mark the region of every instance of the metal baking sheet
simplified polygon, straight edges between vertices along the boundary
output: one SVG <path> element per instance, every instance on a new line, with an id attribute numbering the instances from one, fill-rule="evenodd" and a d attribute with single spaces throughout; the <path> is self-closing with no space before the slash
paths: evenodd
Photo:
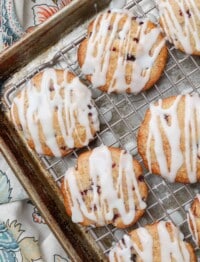
<path id="1" fill-rule="evenodd" d="M 121 147 L 127 150 L 137 159 L 142 163 L 141 157 L 138 155 L 136 142 L 137 132 L 146 110 L 150 103 L 158 99 L 182 93 L 199 93 L 200 89 L 200 57 L 186 55 L 176 49 L 172 46 L 168 44 L 169 58 L 164 72 L 161 78 L 152 89 L 137 96 L 125 94 L 118 95 L 114 94 L 109 95 L 93 89 L 88 85 L 91 88 L 96 107 L 99 113 L 101 124 L 100 132 L 96 136 L 95 140 L 86 148 L 79 150 L 75 150 L 67 156 L 62 158 L 57 158 L 38 156 L 53 180 L 59 186 L 64 174 L 69 167 L 75 165 L 78 155 L 85 150 L 93 148 L 103 143 L 109 146 Z M 89 233 L 96 244 L 106 256 L 113 244 L 121 238 L 125 232 L 132 230 L 134 228 L 148 224 L 158 220 L 169 219 L 173 221 L 175 225 L 179 226 L 184 235 L 186 240 L 192 243 L 195 248 L 199 260 L 200 256 L 197 248 L 192 240 L 187 223 L 186 216 L 186 212 L 196 193 L 200 193 L 199 184 L 185 185 L 177 183 L 171 184 L 159 177 L 151 174 L 144 168 L 144 177 L 149 189 L 148 206 L 145 214 L 136 225 L 126 230 L 120 230 L 112 226 L 108 226 L 100 228 L 87 228 L 85 232 Z M 68 44 L 64 47 L 58 49 L 53 55 L 51 59 L 43 64 L 35 65 L 31 65 L 31 69 L 25 78 L 19 75 L 13 80 L 7 83 L 4 95 L 5 107 L 9 110 L 13 98 L 19 90 L 32 76 L 46 67 L 67 68 L 81 78 L 83 77 L 77 61 L 76 53 L 79 43 L 84 39 L 87 27 L 86 22 L 76 34 L 66 37 Z M 156 23 L 158 15 L 156 5 L 153 0 L 129 0 L 127 4 L 126 8 L 136 15 L 148 17 Z"/>

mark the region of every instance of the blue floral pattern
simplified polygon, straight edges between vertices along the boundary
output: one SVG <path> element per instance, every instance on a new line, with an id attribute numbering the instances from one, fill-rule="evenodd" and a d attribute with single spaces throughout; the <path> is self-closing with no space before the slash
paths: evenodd
<path id="1" fill-rule="evenodd" d="M 18 261 L 22 261 L 22 258 L 19 246 L 15 240 L 13 236 L 7 228 L 4 223 L 0 223 L 0 261 L 4 262 L 5 261 L 14 262 Z"/>
<path id="2" fill-rule="evenodd" d="M 9 46 L 13 44 L 12 43 L 16 41 L 21 37 L 22 37 L 25 32 L 18 20 L 15 13 L 15 8 L 13 0 L 1 0 L 2 20 L 2 40 L 5 46 Z"/>
<path id="3" fill-rule="evenodd" d="M 30 200 L 27 199 L 27 196 L 12 171 L 0 150 L 0 262 L 31 262 L 42 261 L 42 253 L 45 260 L 49 262 L 63 262 L 70 261 L 45 223 L 39 212 Z M 40 247 L 43 252 L 41 253 Z"/>
<path id="4" fill-rule="evenodd" d="M 12 190 L 9 179 L 8 180 L 7 174 L 3 172 L 0 169 L 0 204 L 9 202 L 11 199 L 11 194 Z"/>
<path id="5" fill-rule="evenodd" d="M 30 204 L 25 205 L 27 196 L 3 157 L 0 150 L 0 262 L 27 262 L 42 261 L 40 247 L 44 257 L 49 262 L 63 262 L 70 261 L 65 253 L 59 245 L 53 234 L 49 230 L 44 220 L 40 215 L 36 207 L 29 208 Z M 11 45 L 23 36 L 27 30 L 46 20 L 50 16 L 72 1 L 70 0 L 29 0 L 29 4 L 31 3 L 32 16 L 28 17 L 26 13 L 22 12 L 19 12 L 20 8 L 15 9 L 15 4 L 23 5 L 24 1 L 28 2 L 27 0 L 19 1 L 21 0 L 0 0 L 0 51 L 3 48 Z M 16 14 L 16 10 L 24 16 L 25 20 L 19 20 L 23 22 L 28 21 L 27 26 L 21 25 Z M 0 84 L 0 91 L 1 89 L 1 82 Z"/>
<path id="6" fill-rule="evenodd" d="M 29 1 L 29 7 L 32 11 L 32 14 L 29 19 L 30 20 L 29 27 L 24 28 L 23 24 L 21 25 L 17 16 L 16 11 L 15 4 L 19 3 L 23 9 L 23 2 L 28 0 L 19 1 L 9 0 L 0 0 L 1 17 L 0 18 L 1 25 L 0 36 L 0 48 L 2 44 L 6 47 L 11 45 L 23 36 L 27 32 L 32 31 L 35 26 L 45 21 L 51 16 L 57 12 L 62 8 L 70 3 L 73 0 L 48 0 L 44 1 L 40 0 L 32 0 L 32 4 L 30 0 Z"/>

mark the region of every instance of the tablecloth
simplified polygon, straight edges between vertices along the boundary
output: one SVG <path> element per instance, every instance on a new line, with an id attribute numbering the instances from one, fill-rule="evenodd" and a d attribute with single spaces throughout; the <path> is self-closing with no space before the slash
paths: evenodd
<path id="1" fill-rule="evenodd" d="M 1 152 L 0 153 L 0 261 L 4 262 L 32 262 L 36 261 L 59 262 L 69 261 L 68 257 L 46 224 L 44 220 L 40 215 L 37 209 L 33 204 L 16 178 Z M 34 29 L 34 27 L 43 22 L 60 9 L 71 2 L 71 0 L 0 0 L 0 51 L 11 45 L 21 37 L 28 31 Z"/>
<path id="2" fill-rule="evenodd" d="M 0 0 L 1 11 L 0 18 L 1 31 L 0 32 L 0 48 L 2 49 L 6 47 L 11 45 L 21 37 L 28 31 L 34 29 L 34 27 L 47 20 L 51 16 L 57 12 L 62 8 L 70 3 L 73 0 Z"/>

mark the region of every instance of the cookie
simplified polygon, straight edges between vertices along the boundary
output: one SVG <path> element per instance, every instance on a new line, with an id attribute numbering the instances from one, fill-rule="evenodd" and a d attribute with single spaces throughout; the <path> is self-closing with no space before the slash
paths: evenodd
<path id="1" fill-rule="evenodd" d="M 135 261 L 142 262 L 148 262 L 152 261 L 157 262 L 187 262 L 196 262 L 197 260 L 195 256 L 194 250 L 190 244 L 184 241 L 183 242 L 184 237 L 182 233 L 174 226 L 172 222 L 168 221 L 166 222 L 163 221 L 142 227 L 139 228 L 130 232 L 129 235 L 125 235 L 119 242 L 116 246 L 112 248 L 109 254 L 109 261 L 112 262 Z"/>
<path id="2" fill-rule="evenodd" d="M 63 195 L 67 214 L 71 217 L 73 222 L 81 224 L 85 226 L 103 226 L 108 224 L 112 224 L 116 227 L 121 228 L 127 227 L 135 223 L 144 213 L 146 206 L 145 200 L 146 200 L 148 192 L 147 187 L 143 179 L 141 165 L 135 160 L 133 160 L 131 155 L 125 151 L 118 148 L 107 147 L 102 145 L 90 151 L 82 153 L 78 158 L 77 168 L 71 168 L 67 171 L 63 180 L 61 188 Z"/>
<path id="3" fill-rule="evenodd" d="M 64 70 L 46 69 L 45 71 L 41 72 L 34 76 L 18 94 L 14 99 L 11 108 L 11 116 L 16 128 L 22 132 L 26 139 L 30 147 L 40 154 L 59 157 L 67 154 L 74 148 L 79 148 L 88 145 L 89 141 L 93 139 L 95 134 L 99 129 L 99 122 L 97 112 L 92 102 L 90 90 L 83 84 L 79 80 L 75 75 L 68 71 Z"/>
<path id="4" fill-rule="evenodd" d="M 174 96 L 152 103 L 146 113 L 143 121 L 139 129 L 137 140 L 139 153 L 143 159 L 145 165 L 150 172 L 154 174 L 160 175 L 171 182 L 194 183 L 200 180 L 200 103 L 200 99 L 198 95 L 188 95 L 182 95 Z"/>
<path id="5" fill-rule="evenodd" d="M 78 60 L 83 72 L 92 83 L 94 88 L 98 88 L 102 91 L 107 92 L 124 93 L 124 92 L 136 94 L 140 92 L 148 89 L 153 86 L 156 81 L 160 78 L 165 66 L 167 58 L 167 49 L 165 44 L 165 40 L 160 30 L 156 25 L 149 21 L 144 19 L 133 17 L 132 14 L 127 11 L 110 11 L 98 15 L 96 19 L 92 22 L 90 24 L 88 28 L 88 37 L 80 45 L 78 51 Z"/>
<path id="6" fill-rule="evenodd" d="M 193 239 L 197 246 L 200 247 L 200 194 L 198 194 L 195 198 L 187 215 L 187 219 L 190 231 L 193 237 Z"/>
<path id="7" fill-rule="evenodd" d="M 160 16 L 160 23 L 166 35 L 168 40 L 178 49 L 186 53 L 187 54 L 200 55 L 200 0 L 181 0 L 183 1 L 175 0 L 158 0 L 158 5 Z"/>

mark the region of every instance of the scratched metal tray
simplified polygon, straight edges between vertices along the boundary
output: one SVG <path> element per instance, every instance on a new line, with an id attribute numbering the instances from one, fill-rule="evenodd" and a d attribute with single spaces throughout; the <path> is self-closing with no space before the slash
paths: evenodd
<path id="1" fill-rule="evenodd" d="M 42 175 L 44 173 L 43 166 L 46 169 L 44 177 L 38 172 L 37 178 L 41 175 L 49 190 L 53 190 L 53 196 L 59 201 L 59 207 L 62 212 L 61 230 L 66 219 L 69 228 L 63 232 L 66 234 L 68 229 L 77 231 L 77 234 L 83 234 L 83 238 L 90 251 L 90 256 L 89 258 L 83 249 L 83 254 L 79 254 L 82 260 L 93 261 L 106 260 L 106 256 L 113 244 L 121 238 L 124 233 L 134 228 L 148 224 L 161 219 L 165 220 L 170 219 L 178 226 L 184 234 L 186 240 L 192 243 L 195 248 L 198 258 L 200 259 L 197 248 L 193 242 L 188 227 L 186 217 L 186 212 L 190 204 L 196 193 L 200 193 L 199 184 L 185 185 L 177 183 L 171 184 L 159 177 L 151 174 L 144 169 L 145 180 L 149 189 L 148 206 L 145 214 L 135 226 L 126 230 L 121 230 L 117 229 L 112 226 L 108 226 L 101 228 L 86 228 L 78 227 L 74 229 L 66 215 L 63 214 L 63 209 L 62 200 L 59 195 L 59 191 L 55 185 L 60 186 L 60 182 L 63 177 L 66 170 L 71 166 L 75 165 L 78 155 L 86 149 L 90 149 L 103 143 L 109 146 L 119 146 L 127 150 L 137 159 L 142 163 L 141 157 L 138 155 L 136 139 L 137 135 L 137 131 L 143 118 L 144 114 L 150 103 L 158 99 L 181 93 L 199 93 L 200 89 L 200 58 L 186 55 L 178 51 L 172 46 L 168 44 L 169 57 L 167 65 L 161 78 L 155 86 L 148 91 L 136 96 L 125 94 L 119 95 L 113 94 L 109 95 L 91 88 L 96 107 L 99 113 L 101 124 L 100 132 L 96 136 L 95 140 L 86 148 L 81 150 L 75 150 L 67 156 L 62 158 L 56 158 L 39 156 L 32 152 L 24 144 L 23 152 L 29 153 L 34 160 L 36 165 L 41 162 Z M 13 98 L 21 87 L 34 75 L 46 67 L 68 68 L 81 78 L 83 76 L 77 62 L 76 54 L 79 43 L 84 39 L 88 22 L 86 22 L 73 33 L 71 33 L 63 38 L 66 44 L 62 48 L 59 44 L 49 51 L 47 57 L 38 59 L 17 74 L 10 80 L 6 82 L 3 97 L 4 110 L 8 112 Z M 136 15 L 148 17 L 155 22 L 158 16 L 155 2 L 152 0 L 128 0 L 126 8 Z M 80 248 L 75 244 L 75 251 Z M 27 157 L 25 153 L 23 157 Z M 91 250 L 95 250 L 93 254 Z M 61 243 L 64 241 L 60 239 Z"/>

